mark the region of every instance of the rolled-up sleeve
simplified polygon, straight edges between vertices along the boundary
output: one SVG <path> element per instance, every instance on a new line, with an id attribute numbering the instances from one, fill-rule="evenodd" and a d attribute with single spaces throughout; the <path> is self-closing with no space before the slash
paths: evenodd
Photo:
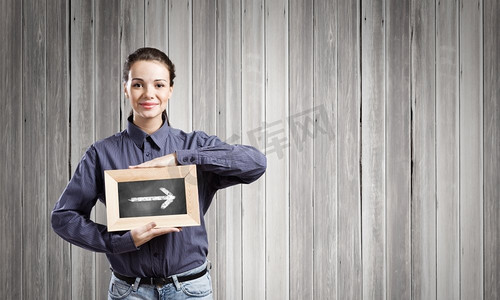
<path id="1" fill-rule="evenodd" d="M 265 155 L 255 148 L 251 146 L 243 145 L 230 145 L 223 142 L 215 136 L 200 135 L 199 139 L 202 139 L 202 146 L 195 149 L 181 150 L 177 150 L 176 154 L 178 162 L 183 165 L 190 164 L 196 164 L 201 171 L 213 173 L 217 179 L 214 183 L 218 189 L 241 183 L 248 184 L 258 179 L 265 172 L 267 165 L 267 161 Z"/>
<path id="2" fill-rule="evenodd" d="M 131 236 L 130 231 L 111 233 L 107 231 L 107 226 L 93 222 L 90 218 L 90 213 L 96 202 L 99 194 L 99 187 L 103 186 L 102 179 L 99 175 L 100 169 L 96 162 L 97 156 L 95 148 L 92 145 L 86 152 L 67 186 L 57 202 L 52 212 L 51 219 L 52 228 L 57 234 L 67 241 L 81 247 L 92 251 L 108 253 L 123 253 L 137 250 Z"/>

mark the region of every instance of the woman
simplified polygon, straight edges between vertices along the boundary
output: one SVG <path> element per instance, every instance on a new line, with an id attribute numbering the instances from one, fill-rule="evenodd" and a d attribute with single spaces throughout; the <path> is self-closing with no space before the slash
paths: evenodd
<path id="1" fill-rule="evenodd" d="M 228 145 L 215 136 L 210 136 L 200 131 L 188 133 L 170 127 L 165 109 L 173 91 L 175 68 L 169 58 L 162 51 L 152 48 L 141 48 L 128 56 L 124 66 L 123 78 L 125 95 L 130 101 L 133 111 L 128 120 L 127 129 L 103 140 L 96 142 L 88 148 L 66 188 L 52 211 L 52 226 L 55 232 L 69 242 L 89 250 L 106 253 L 113 271 L 109 291 L 109 299 L 212 299 L 211 281 L 207 266 L 208 240 L 203 216 L 207 212 L 216 190 L 240 183 L 252 183 L 264 173 L 266 166 L 266 157 L 253 147 L 241 145 Z M 197 173 L 201 226 L 181 228 L 157 228 L 154 222 L 126 232 L 108 232 L 106 226 L 92 222 L 88 216 L 98 199 L 105 203 L 103 171 L 115 169 L 169 166 L 179 164 L 197 164 Z"/>

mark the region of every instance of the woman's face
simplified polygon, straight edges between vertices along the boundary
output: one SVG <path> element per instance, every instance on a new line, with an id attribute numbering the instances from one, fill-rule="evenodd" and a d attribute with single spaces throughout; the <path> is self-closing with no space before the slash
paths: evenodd
<path id="1" fill-rule="evenodd" d="M 162 112 L 166 109 L 167 103 L 172 94 L 173 88 L 169 86 L 170 81 L 168 68 L 163 63 L 156 61 L 147 61 L 141 60 L 133 63 L 130 68 L 128 81 L 124 85 L 124 91 L 126 96 L 130 101 L 134 114 L 134 122 L 138 121 L 142 123 L 153 121 L 157 122 L 162 120 Z"/>

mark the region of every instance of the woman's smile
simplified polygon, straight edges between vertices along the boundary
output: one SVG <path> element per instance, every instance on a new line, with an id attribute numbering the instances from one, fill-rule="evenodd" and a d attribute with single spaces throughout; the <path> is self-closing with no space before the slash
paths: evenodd
<path id="1" fill-rule="evenodd" d="M 140 102 L 139 105 L 140 105 L 144 108 L 150 110 L 148 109 L 152 109 L 159 105 L 159 103 L 157 102 L 152 102 L 149 101 L 145 102 Z"/>

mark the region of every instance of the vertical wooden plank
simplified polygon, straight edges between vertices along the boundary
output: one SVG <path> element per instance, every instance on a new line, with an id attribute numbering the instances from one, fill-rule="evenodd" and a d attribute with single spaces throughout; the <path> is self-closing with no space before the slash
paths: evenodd
<path id="1" fill-rule="evenodd" d="M 22 173 L 23 183 L 23 216 L 22 233 L 23 242 L 22 251 L 22 266 L 26 266 L 23 270 L 23 298 L 33 299 L 46 294 L 47 290 L 46 277 L 46 250 L 47 223 L 46 206 L 46 133 L 45 123 L 46 113 L 46 62 L 45 58 L 46 28 L 46 1 L 40 1 L 24 3 L 23 8 L 24 23 L 23 30 L 23 71 L 23 91 L 22 99 L 26 99 L 23 105 L 23 117 L 25 121 L 23 125 L 23 158 L 22 163 L 23 169 Z"/>
<path id="2" fill-rule="evenodd" d="M 359 2 L 355 0 L 349 1 L 340 1 L 338 6 L 339 12 L 338 25 L 338 37 L 342 44 L 338 49 L 338 109 L 338 140 L 343 142 L 338 143 L 338 173 L 337 181 L 338 191 L 338 277 L 343 279 L 338 283 L 338 299 L 358 299 L 362 298 L 361 241 L 361 206 L 360 165 L 360 95 L 360 63 L 359 56 L 360 52 L 359 35 Z"/>
<path id="3" fill-rule="evenodd" d="M 46 123 L 47 151 L 46 155 L 47 205 L 46 215 L 49 216 L 55 204 L 69 180 L 69 154 L 69 119 L 70 93 L 69 62 L 69 3 L 64 0 L 50 0 L 46 6 L 52 8 L 47 10 L 47 40 L 46 44 L 47 80 L 46 98 L 47 102 L 46 109 Z M 71 295 L 71 246 L 54 233 L 49 222 L 47 222 L 47 275 L 47 292 L 46 299 L 63 299 Z"/>
<path id="4" fill-rule="evenodd" d="M 216 30 L 215 26 L 216 22 L 216 11 L 215 0 L 209 1 L 195 2 L 193 8 L 193 106 L 193 115 L 197 117 L 193 119 L 193 128 L 197 130 L 203 130 L 210 134 L 215 134 L 216 125 L 215 121 L 216 113 L 216 67 Z"/>
<path id="5" fill-rule="evenodd" d="M 3 205 L 2 214 L 0 221 L 0 232 L 3 238 L 2 247 L 0 254 L 0 263 L 2 270 L 0 277 L 2 292 L 14 299 L 22 299 L 23 295 L 23 258 L 22 254 L 23 242 L 22 233 L 23 221 L 22 208 L 23 170 L 22 166 L 23 160 L 23 75 L 22 71 L 23 53 L 23 42 L 21 38 L 23 30 L 23 9 L 21 1 L 10 0 L 0 2 L 0 37 L 4 41 L 9 41 L 0 45 L 0 90 L 8 96 L 1 99 L 2 108 L 0 112 L 2 123 L 0 138 L 0 165 L 3 170 L 8 170 L 1 173 L 0 178 L 0 188 L 2 192 L 0 200 Z"/>
<path id="6" fill-rule="evenodd" d="M 169 23 L 168 0 L 144 0 L 145 4 L 144 14 L 144 45 L 147 47 L 151 47 L 159 49 L 168 55 L 169 47 L 168 41 L 169 29 Z M 167 115 L 169 115 L 170 100 L 167 104 Z"/>
<path id="7" fill-rule="evenodd" d="M 94 142 L 94 70 L 94 1 L 71 1 L 71 51 L 70 55 L 71 63 L 71 113 L 70 117 L 71 127 L 71 173 L 73 173 L 86 149 Z M 71 249 L 72 269 L 72 299 L 94 299 L 95 293 L 95 282 L 94 278 L 95 262 L 95 254 L 76 246 L 72 245 Z"/>
<path id="8" fill-rule="evenodd" d="M 339 42 L 337 35 L 338 23 L 338 1 L 322 0 L 315 0 L 314 5 L 314 105 L 314 163 L 314 187 L 313 191 L 314 199 L 314 247 L 313 265 L 314 273 L 314 299 L 336 299 L 337 295 L 339 279 L 337 272 L 338 267 L 337 254 L 338 195 L 337 176 L 338 172 L 337 163 L 337 121 L 338 117 L 337 112 L 338 103 L 337 94 L 338 69 L 337 60 L 337 49 Z"/>
<path id="9" fill-rule="evenodd" d="M 484 124 L 484 220 L 484 299 L 500 299 L 500 258 L 498 254 L 500 253 L 500 240 L 499 236 L 500 228 L 500 134 L 500 77 L 497 75 L 500 74 L 500 38 L 498 34 L 500 30 L 500 20 L 498 16 L 500 9 L 500 5 L 499 1 L 485 0 L 484 5 Z"/>
<path id="10" fill-rule="evenodd" d="M 461 0 L 460 9 L 460 123 L 460 242 L 460 250 L 461 256 L 460 261 L 461 299 L 483 299 L 483 182 L 482 178 L 483 174 L 482 161 L 483 157 L 482 132 L 482 115 L 483 109 L 482 96 L 482 1 L 467 1 Z"/>
<path id="11" fill-rule="evenodd" d="M 413 163 L 412 176 L 412 204 L 411 208 L 412 218 L 412 232 L 411 236 L 412 254 L 412 299 L 436 299 L 436 177 L 435 146 L 436 137 L 435 114 L 436 103 L 435 90 L 435 1 L 431 0 L 412 1 L 411 8 L 411 25 L 412 29 L 411 50 L 412 72 L 411 76 L 412 90 L 412 158 Z"/>
<path id="12" fill-rule="evenodd" d="M 221 139 L 231 143 L 241 143 L 241 96 L 241 1 L 217 1 L 217 10 L 218 14 L 217 25 L 217 56 L 220 60 L 217 63 L 217 134 Z M 242 231 L 241 210 L 241 185 L 237 185 L 217 192 L 217 270 L 217 293 L 218 299 L 242 299 L 242 250 L 241 235 Z M 188 101 L 189 99 L 180 98 L 180 101 Z"/>
<path id="13" fill-rule="evenodd" d="M 120 21 L 120 0 L 97 0 L 95 6 L 95 25 L 95 127 L 95 139 L 99 140 L 112 135 L 120 130 L 120 100 L 121 72 L 121 58 L 115 54 L 120 53 L 120 39 L 119 35 Z M 107 299 L 109 282 L 111 275 L 107 258 L 104 253 L 96 253 L 95 285 L 96 293 L 95 295 L 96 299 Z M 96 216 L 96 222 L 106 225 L 106 208 L 99 200 L 95 208 Z"/>
<path id="14" fill-rule="evenodd" d="M 313 250 L 311 246 L 313 242 L 313 173 L 313 137 L 308 130 L 302 130 L 311 123 L 304 123 L 304 118 L 300 119 L 295 123 L 292 116 L 300 116 L 313 109 L 313 1 L 301 1 L 291 0 L 289 4 L 289 74 L 290 154 L 290 234 L 290 299 L 313 299 Z"/>
<path id="15" fill-rule="evenodd" d="M 265 257 L 266 289 L 266 299 L 274 299 L 278 295 L 284 299 L 289 299 L 289 226 L 288 221 L 289 209 L 289 155 L 287 146 L 289 139 L 289 128 L 287 122 L 289 108 L 288 97 L 288 1 L 283 0 L 279 1 L 265 1 L 265 100 L 266 123 L 265 134 L 265 144 L 267 159 L 267 174 L 273 174 L 266 177 L 265 186 L 270 188 L 266 188 L 265 199 L 265 235 L 266 253 Z"/>
<path id="16" fill-rule="evenodd" d="M 216 64 L 217 60 L 216 55 L 216 3 L 213 1 L 195 1 L 193 5 L 193 110 L 193 128 L 197 130 L 202 130 L 210 135 L 216 133 Z M 212 262 L 214 267 L 211 271 L 213 286 L 217 287 L 217 251 L 216 220 L 217 202 L 215 198 L 205 216 L 205 222 L 208 236 L 209 246 L 209 250 L 208 259 Z M 214 299 L 217 299 L 217 292 L 214 288 Z"/>
<path id="17" fill-rule="evenodd" d="M 192 131 L 192 126 L 193 120 L 192 116 L 193 104 L 192 83 L 193 77 L 192 72 L 193 68 L 192 63 L 192 39 L 193 35 L 192 26 L 193 22 L 192 15 L 192 3 L 190 0 L 186 1 L 179 1 L 171 0 L 169 5 L 169 44 L 173 46 L 169 50 L 169 56 L 176 68 L 176 76 L 173 95 L 169 102 L 169 119 L 172 126 L 188 132 Z"/>
<path id="18" fill-rule="evenodd" d="M 411 295 L 411 274 L 410 197 L 411 154 L 410 149 L 410 117 L 410 32 L 409 28 L 410 0 L 387 0 L 386 5 L 387 26 L 386 31 L 386 148 L 386 227 L 387 282 L 386 291 L 388 299 L 409 299 Z"/>
<path id="19" fill-rule="evenodd" d="M 121 47 L 121 63 L 122 67 L 127 56 L 139 48 L 145 46 L 145 21 L 144 19 L 145 15 L 144 0 L 131 0 L 129 1 L 120 1 L 120 5 L 121 27 L 120 31 Z M 123 83 L 121 89 L 121 129 L 127 128 L 127 119 L 131 111 L 130 101 L 124 97 L 123 88 Z"/>
<path id="20" fill-rule="evenodd" d="M 261 127 L 265 119 L 265 96 L 264 69 L 265 65 L 264 54 L 264 16 L 263 1 L 250 1 L 242 0 L 242 7 L 242 86 L 242 120 L 243 144 L 249 144 L 264 152 L 265 140 L 252 138 L 251 132 Z M 266 291 L 264 271 L 266 267 L 265 254 L 265 179 L 265 175 L 249 186 L 242 186 L 242 233 L 243 299 L 264 299 Z"/>
<path id="21" fill-rule="evenodd" d="M 144 31 L 145 39 L 145 46 L 152 47 L 159 49 L 168 54 L 169 17 L 168 6 L 168 0 L 145 0 L 145 15 L 144 19 L 145 25 L 145 33 Z"/>
<path id="22" fill-rule="evenodd" d="M 436 174 L 437 185 L 436 189 L 437 195 L 436 215 L 437 265 L 437 299 L 459 299 L 460 295 L 459 223 L 459 101 L 458 28 L 458 0 L 442 0 L 437 2 L 436 65 L 436 162 L 437 167 Z"/>
<path id="23" fill-rule="evenodd" d="M 386 73 L 385 66 L 385 0 L 363 0 L 361 5 L 362 9 L 362 47 L 361 52 L 362 60 L 362 112 L 361 116 L 362 132 L 361 142 L 362 160 L 362 198 L 363 202 L 362 209 L 362 239 L 363 247 L 362 251 L 363 271 L 363 299 L 386 299 L 386 249 L 385 204 L 386 196 L 385 183 L 386 167 L 385 146 L 385 131 L 386 127 L 385 100 Z"/>

